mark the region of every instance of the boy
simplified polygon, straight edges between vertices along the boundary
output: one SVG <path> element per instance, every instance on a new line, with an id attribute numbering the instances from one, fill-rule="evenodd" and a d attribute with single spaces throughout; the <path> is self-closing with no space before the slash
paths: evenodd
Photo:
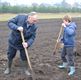
<path id="1" fill-rule="evenodd" d="M 68 64 L 70 70 L 68 74 L 70 76 L 74 74 L 75 72 L 74 59 L 74 53 L 73 55 L 74 50 L 73 52 L 75 46 L 75 42 L 76 28 L 76 24 L 73 22 L 72 21 L 70 16 L 67 15 L 63 17 L 63 21 L 62 25 L 64 28 L 63 37 L 61 39 L 62 43 L 63 41 L 64 46 L 62 51 L 61 56 L 63 63 L 64 64 L 57 66 L 60 68 L 66 68 Z M 66 59 L 66 57 L 67 57 L 67 58 Z"/>

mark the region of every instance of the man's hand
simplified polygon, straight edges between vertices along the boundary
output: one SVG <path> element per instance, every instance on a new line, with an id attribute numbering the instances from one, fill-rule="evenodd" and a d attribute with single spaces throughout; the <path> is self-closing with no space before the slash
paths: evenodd
<path id="1" fill-rule="evenodd" d="M 23 32 L 23 27 L 21 26 L 16 29 L 19 30 L 21 32 Z"/>
<path id="2" fill-rule="evenodd" d="M 62 23 L 62 26 L 65 27 L 66 27 L 65 23 Z"/>
<path id="3" fill-rule="evenodd" d="M 24 48 L 27 48 L 28 46 L 27 42 L 23 42 L 22 44 Z"/>

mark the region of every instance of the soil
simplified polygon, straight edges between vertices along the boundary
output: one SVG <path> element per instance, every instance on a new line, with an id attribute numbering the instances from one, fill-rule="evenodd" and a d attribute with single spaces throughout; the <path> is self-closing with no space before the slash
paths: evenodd
<path id="1" fill-rule="evenodd" d="M 30 58 L 32 69 L 33 67 L 33 72 L 35 73 L 34 77 L 36 77 L 36 80 L 81 80 L 81 18 L 74 18 L 73 21 L 75 21 L 78 27 L 77 28 L 76 45 L 76 51 L 75 62 L 76 72 L 72 77 L 68 76 L 68 69 L 60 69 L 59 70 L 58 65 L 62 63 L 60 56 L 61 49 L 58 47 L 57 51 L 55 55 L 53 55 L 54 48 L 58 35 L 61 25 L 62 21 L 61 19 L 51 19 L 39 20 L 38 25 L 37 36 L 35 41 L 33 45 L 28 49 L 28 53 Z M 12 69 L 12 70 L 11 74 L 7 75 L 4 75 L 4 71 L 7 66 L 7 54 L 8 42 L 8 38 L 10 33 L 10 29 L 7 26 L 7 22 L 0 22 L 0 80 L 32 80 L 31 77 L 30 77 L 26 75 L 25 74 L 23 70 L 21 60 L 19 54 L 19 52 L 17 52 L 17 54 L 13 62 Z"/>

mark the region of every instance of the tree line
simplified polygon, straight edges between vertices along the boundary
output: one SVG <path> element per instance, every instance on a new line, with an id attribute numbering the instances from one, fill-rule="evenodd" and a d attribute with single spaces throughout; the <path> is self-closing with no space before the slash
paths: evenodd
<path id="1" fill-rule="evenodd" d="M 68 12 L 74 12 L 72 13 L 76 12 L 74 13 L 79 12 L 81 12 L 81 8 L 75 7 L 70 7 L 72 6 L 69 7 L 65 6 L 67 7 L 63 6 L 54 6 L 56 5 L 52 6 L 48 5 L 48 6 L 43 4 L 39 5 L 34 4 L 31 6 L 19 5 L 11 6 L 11 5 L 7 3 L 3 3 L 5 4 L 0 5 L 0 13 L 28 13 L 32 11 L 34 11 L 42 13 L 55 13 Z"/>

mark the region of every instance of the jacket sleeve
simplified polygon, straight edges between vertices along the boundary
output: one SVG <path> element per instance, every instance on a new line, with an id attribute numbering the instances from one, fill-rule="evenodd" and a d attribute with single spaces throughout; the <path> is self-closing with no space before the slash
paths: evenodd
<path id="1" fill-rule="evenodd" d="M 73 27 L 69 26 L 70 27 L 66 27 L 66 32 L 69 36 L 74 34 L 75 30 Z"/>
<path id="2" fill-rule="evenodd" d="M 18 16 L 15 17 L 8 21 L 8 25 L 10 29 L 15 30 L 17 30 L 18 26 L 17 25 L 18 20 Z"/>
<path id="3" fill-rule="evenodd" d="M 36 34 L 37 26 L 34 30 L 32 35 L 30 39 L 28 41 L 27 39 L 28 47 L 32 45 L 36 37 Z"/>

